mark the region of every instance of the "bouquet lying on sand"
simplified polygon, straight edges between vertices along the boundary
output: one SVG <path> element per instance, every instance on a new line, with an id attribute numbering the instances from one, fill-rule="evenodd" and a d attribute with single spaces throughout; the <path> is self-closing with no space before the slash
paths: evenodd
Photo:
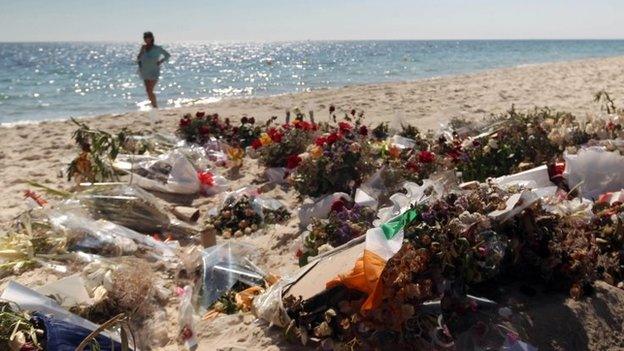
<path id="1" fill-rule="evenodd" d="M 8 303 L 0 306 L 0 345 L 9 350 L 50 350 L 64 342 L 74 348 L 98 344 L 99 349 L 193 348 L 200 342 L 197 330 L 224 314 L 251 313 L 283 328 L 287 340 L 328 349 L 515 349 L 542 342 L 525 330 L 531 325 L 518 312 L 517 295 L 543 291 L 542 296 L 566 295 L 581 302 L 601 289 L 624 289 L 624 196 L 622 115 L 606 92 L 596 95 L 606 114 L 582 121 L 569 114 L 544 108 L 525 112 L 514 110 L 479 121 L 453 119 L 440 131 L 424 131 L 404 121 L 368 125 L 363 113 L 351 108 L 341 116 L 332 104 L 327 121 L 314 120 L 314 114 L 293 110 L 280 125 L 275 116 L 263 124 L 248 116 L 236 121 L 205 112 L 182 116 L 175 135 L 135 133 L 126 128 L 115 134 L 76 121 L 77 154 L 66 173 L 76 184 L 68 192 L 37 185 L 46 195 L 28 191 L 25 196 L 33 208 L 19 216 L 0 241 L 0 272 L 6 279 L 27 280 L 26 271 L 55 272 L 59 279 L 34 290 L 11 280 L 0 297 Z M 269 256 L 295 251 L 302 270 L 280 279 L 263 268 Z M 279 252 L 264 252 L 249 242 L 261 242 L 267 237 Z M 263 169 L 281 170 L 281 183 L 262 178 Z M 584 305 L 584 314 L 595 307 Z"/>

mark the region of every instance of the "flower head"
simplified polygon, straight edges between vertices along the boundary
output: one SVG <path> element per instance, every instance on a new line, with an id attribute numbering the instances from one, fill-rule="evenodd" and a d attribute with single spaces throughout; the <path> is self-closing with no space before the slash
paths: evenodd
<path id="1" fill-rule="evenodd" d="M 299 165 L 302 161 L 302 158 L 298 155 L 289 155 L 286 161 L 286 168 L 291 169 L 293 169 L 299 166 Z"/>
<path id="2" fill-rule="evenodd" d="M 251 145 L 254 150 L 256 150 L 263 146 L 261 140 L 259 139 L 254 139 L 251 143 Z"/>
<path id="3" fill-rule="evenodd" d="M 350 132 L 353 128 L 349 123 L 345 122 L 339 122 L 339 128 L 342 133 L 346 133 Z"/>
<path id="4" fill-rule="evenodd" d="M 418 158 L 419 162 L 424 163 L 431 163 L 435 161 L 435 154 L 432 152 L 426 150 L 422 150 L 418 155 Z"/>
<path id="5" fill-rule="evenodd" d="M 361 125 L 363 126 L 360 126 L 359 131 L 358 131 L 361 136 L 367 136 L 368 134 L 368 129 L 365 125 Z"/>

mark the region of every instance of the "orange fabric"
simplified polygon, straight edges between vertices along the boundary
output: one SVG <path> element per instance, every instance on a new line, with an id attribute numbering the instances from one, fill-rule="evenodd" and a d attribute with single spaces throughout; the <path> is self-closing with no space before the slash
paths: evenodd
<path id="1" fill-rule="evenodd" d="M 363 256 L 357 260 L 353 269 L 348 274 L 341 274 L 326 283 L 326 287 L 329 288 L 339 285 L 343 285 L 348 288 L 360 291 L 369 295 L 361 308 L 362 311 L 368 311 L 378 306 L 381 299 L 382 287 L 380 283 L 380 278 L 386 263 L 386 261 L 372 251 L 364 250 Z"/>

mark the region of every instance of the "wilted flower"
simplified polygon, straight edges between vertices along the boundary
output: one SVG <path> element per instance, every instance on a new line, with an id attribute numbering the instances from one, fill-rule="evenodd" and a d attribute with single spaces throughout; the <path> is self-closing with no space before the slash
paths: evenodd
<path id="1" fill-rule="evenodd" d="M 419 162 L 424 163 L 430 163 L 435 161 L 435 154 L 432 152 L 425 150 L 419 152 L 418 157 Z"/>

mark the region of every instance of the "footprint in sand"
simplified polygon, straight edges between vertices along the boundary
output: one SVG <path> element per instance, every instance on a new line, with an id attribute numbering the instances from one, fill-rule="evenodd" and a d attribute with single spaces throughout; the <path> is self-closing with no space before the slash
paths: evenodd
<path id="1" fill-rule="evenodd" d="M 36 154 L 34 155 L 29 155 L 24 157 L 19 160 L 23 161 L 34 161 L 39 160 L 43 157 L 40 155 Z"/>

